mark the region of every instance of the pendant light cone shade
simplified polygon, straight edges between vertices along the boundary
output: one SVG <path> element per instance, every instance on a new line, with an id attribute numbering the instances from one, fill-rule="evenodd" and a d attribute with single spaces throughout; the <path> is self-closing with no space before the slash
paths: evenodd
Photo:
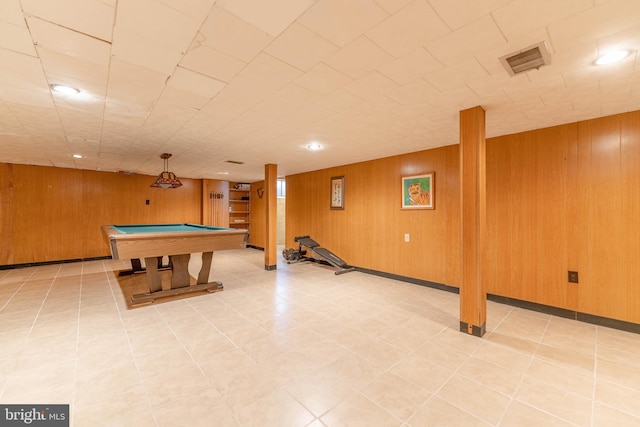
<path id="1" fill-rule="evenodd" d="M 168 171 L 168 160 L 172 155 L 168 153 L 164 153 L 160 156 L 164 161 L 164 170 L 159 174 L 155 180 L 151 185 L 151 187 L 160 188 L 176 188 L 182 186 L 182 184 L 176 175 L 172 172 Z"/>

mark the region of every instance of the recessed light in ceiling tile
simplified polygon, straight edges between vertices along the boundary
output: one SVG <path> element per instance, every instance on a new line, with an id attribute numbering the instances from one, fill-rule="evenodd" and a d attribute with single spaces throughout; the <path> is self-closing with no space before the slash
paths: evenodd
<path id="1" fill-rule="evenodd" d="M 322 145 L 316 142 L 312 142 L 305 147 L 311 151 L 318 151 L 322 149 L 323 147 Z"/>
<path id="2" fill-rule="evenodd" d="M 606 65 L 614 63 L 622 60 L 627 57 L 631 54 L 631 50 L 615 50 L 617 51 L 612 51 L 602 55 L 598 57 L 594 63 L 596 65 Z"/>
<path id="3" fill-rule="evenodd" d="M 80 154 L 73 154 L 72 157 L 78 159 L 84 158 L 84 156 Z"/>
<path id="4" fill-rule="evenodd" d="M 75 95 L 80 93 L 80 90 L 76 88 L 60 84 L 53 84 L 51 85 L 50 86 L 52 91 L 53 91 L 60 94 L 69 95 Z"/>

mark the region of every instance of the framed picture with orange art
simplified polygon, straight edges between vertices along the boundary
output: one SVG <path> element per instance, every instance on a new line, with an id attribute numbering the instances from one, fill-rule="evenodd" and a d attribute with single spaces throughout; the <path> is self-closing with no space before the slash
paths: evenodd
<path id="1" fill-rule="evenodd" d="M 435 171 L 413 176 L 402 177 L 402 209 L 435 209 Z"/>

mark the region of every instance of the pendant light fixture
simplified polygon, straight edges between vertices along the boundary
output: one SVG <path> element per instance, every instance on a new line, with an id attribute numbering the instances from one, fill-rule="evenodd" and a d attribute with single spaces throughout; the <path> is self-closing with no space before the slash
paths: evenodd
<path id="1" fill-rule="evenodd" d="M 182 186 L 182 184 L 176 175 L 172 172 L 168 172 L 168 159 L 173 155 L 169 153 L 164 153 L 160 156 L 164 161 L 164 170 L 159 174 L 155 180 L 151 185 L 151 187 L 160 188 L 176 188 Z"/>

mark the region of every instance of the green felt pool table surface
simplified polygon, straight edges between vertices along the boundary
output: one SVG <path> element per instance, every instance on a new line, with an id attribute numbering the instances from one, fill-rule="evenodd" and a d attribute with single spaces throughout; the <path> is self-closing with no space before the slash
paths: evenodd
<path id="1" fill-rule="evenodd" d="M 217 227 L 201 225 L 197 224 L 180 223 L 176 224 L 147 224 L 125 225 L 113 225 L 112 227 L 119 232 L 123 234 L 155 233 L 174 232 L 198 232 L 210 230 L 229 230 L 229 228 Z"/>

